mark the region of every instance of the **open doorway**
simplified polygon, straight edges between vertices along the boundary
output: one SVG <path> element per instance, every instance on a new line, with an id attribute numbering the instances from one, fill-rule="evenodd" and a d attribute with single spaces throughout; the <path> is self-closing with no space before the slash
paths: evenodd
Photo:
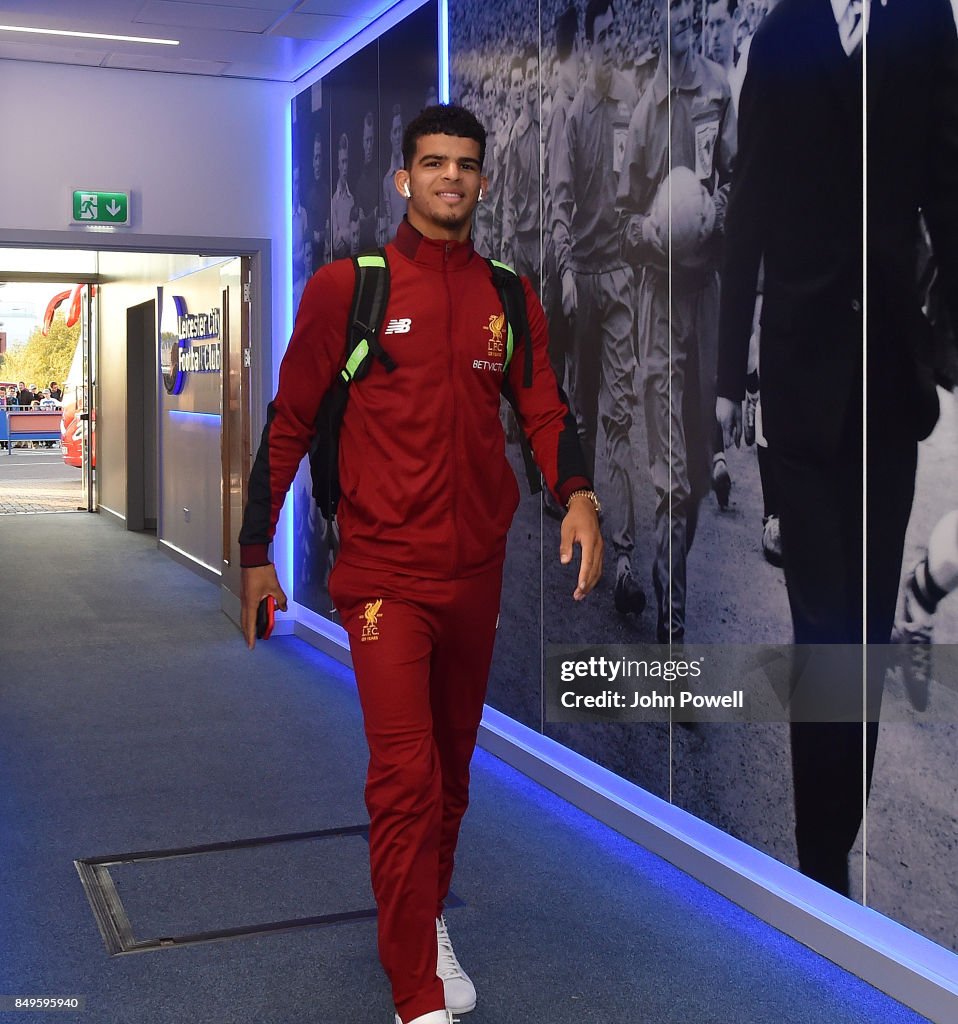
<path id="1" fill-rule="evenodd" d="M 158 475 L 157 452 L 158 439 L 157 422 L 156 343 L 156 300 L 151 300 L 126 308 L 126 362 L 127 408 L 126 434 L 127 478 L 126 524 L 128 530 L 155 533 L 157 528 L 157 485 Z"/>
<path id="2" fill-rule="evenodd" d="M 273 381 L 269 340 L 276 328 L 271 299 L 271 243 L 269 239 L 187 238 L 82 233 L 82 240 L 98 247 L 78 250 L 79 232 L 12 231 L 0 232 L 0 281 L 77 282 L 89 285 L 87 346 L 82 351 L 84 381 L 74 431 L 87 440 L 89 474 L 74 466 L 91 512 L 105 512 L 132 529 L 155 533 L 157 546 L 222 587 L 222 606 L 232 618 L 238 615 L 239 576 L 237 535 L 254 443 L 262 426 L 260 411 Z M 184 362 L 186 390 L 165 386 L 172 348 Z M 83 507 L 82 492 L 74 507 Z M 170 322 L 167 306 L 176 311 Z"/>
<path id="3" fill-rule="evenodd" d="M 91 511 L 95 501 L 95 475 L 91 446 L 93 360 L 95 356 L 96 307 L 95 286 L 86 281 L 46 275 L 41 272 L 22 272 L 0 276 L 0 515 Z"/>

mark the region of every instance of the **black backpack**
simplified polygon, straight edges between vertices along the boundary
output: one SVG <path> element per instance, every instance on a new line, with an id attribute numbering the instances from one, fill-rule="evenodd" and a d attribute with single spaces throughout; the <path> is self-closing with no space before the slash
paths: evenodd
<path id="1" fill-rule="evenodd" d="M 309 457 L 313 496 L 324 517 L 329 521 L 335 517 L 340 495 L 338 472 L 339 433 L 352 382 L 365 378 L 375 358 L 391 374 L 398 366 L 380 343 L 379 334 L 389 297 L 390 277 L 385 250 L 380 248 L 354 256 L 355 282 L 345 354 L 344 365 L 322 400 L 316 419 L 314 435 L 309 448 Z M 487 259 L 507 322 L 507 339 L 503 370 L 503 395 L 512 407 L 516 407 L 515 395 L 505 376 L 516 345 L 522 345 L 524 362 L 523 388 L 532 386 L 532 343 L 521 281 L 512 268 L 495 260 Z M 541 488 L 541 477 L 524 434 L 520 430 L 519 435 L 530 492 L 537 493 Z"/>

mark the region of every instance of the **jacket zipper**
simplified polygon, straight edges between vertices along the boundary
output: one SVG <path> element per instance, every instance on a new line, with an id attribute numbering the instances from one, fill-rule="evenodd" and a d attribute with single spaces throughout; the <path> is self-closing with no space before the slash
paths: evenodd
<path id="1" fill-rule="evenodd" d="M 457 578 L 459 567 L 459 542 L 457 526 L 458 520 L 458 482 L 455 456 L 458 444 L 455 387 L 455 357 L 452 333 L 452 302 L 448 276 L 448 260 L 450 248 L 448 242 L 443 249 L 443 262 L 442 266 L 447 305 L 446 310 L 446 331 L 449 373 L 449 394 L 451 405 L 451 435 L 449 449 L 449 468 L 451 487 L 450 505 L 452 513 L 452 534 L 450 549 L 452 553 L 452 577 Z"/>

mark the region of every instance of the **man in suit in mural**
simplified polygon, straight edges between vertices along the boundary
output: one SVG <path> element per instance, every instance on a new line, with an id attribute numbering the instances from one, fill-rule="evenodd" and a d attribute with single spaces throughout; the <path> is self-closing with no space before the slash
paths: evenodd
<path id="1" fill-rule="evenodd" d="M 296 158 L 292 170 L 292 184 L 293 206 L 291 235 L 292 257 L 292 286 L 294 310 L 298 306 L 306 281 L 312 270 L 312 249 L 306 208 L 302 205 L 300 161 Z"/>
<path id="2" fill-rule="evenodd" d="M 349 143 L 347 133 L 341 133 L 337 149 L 338 184 L 331 201 L 331 219 L 332 255 L 335 260 L 348 255 L 350 250 L 350 216 L 355 200 L 348 184 L 349 164 Z"/>
<path id="3" fill-rule="evenodd" d="M 364 117 L 362 138 L 363 150 L 363 163 L 356 185 L 355 197 L 359 209 L 360 223 L 360 249 L 374 248 L 378 243 L 377 233 L 381 195 L 381 181 L 378 170 L 377 149 L 375 142 L 375 119 L 372 111 L 368 111 Z"/>
<path id="4" fill-rule="evenodd" d="M 557 62 L 555 89 L 545 143 L 545 168 L 544 179 L 545 193 L 543 202 L 545 226 L 544 283 L 544 300 L 549 324 L 550 350 L 554 370 L 561 384 L 566 378 L 566 362 L 571 353 L 571 333 L 569 319 L 562 313 L 561 288 L 552 226 L 555 220 L 555 199 L 560 150 L 564 143 L 568 113 L 579 87 L 579 66 L 580 62 L 578 12 L 571 3 L 556 20 L 555 39 Z"/>
<path id="5" fill-rule="evenodd" d="M 506 147 L 502 189 L 503 218 L 502 233 L 502 259 L 519 273 L 528 276 L 538 294 L 541 282 L 540 237 L 540 127 L 538 115 L 539 87 L 539 63 L 537 50 L 531 50 L 514 62 L 513 78 L 521 82 L 522 105 Z"/>
<path id="6" fill-rule="evenodd" d="M 330 203 L 331 194 L 327 162 L 324 157 L 323 131 L 315 131 L 313 138 L 312 161 L 312 179 L 307 199 L 307 215 L 312 237 L 312 266 L 310 272 L 314 272 L 320 266 L 329 261 Z"/>
<path id="7" fill-rule="evenodd" d="M 618 612 L 640 614 L 645 605 L 645 594 L 634 579 L 632 566 L 635 538 L 634 486 L 635 460 L 629 436 L 636 409 L 636 359 L 633 347 L 633 274 L 619 250 L 615 201 L 629 121 L 636 104 L 634 86 L 613 64 L 617 35 L 616 12 L 611 0 L 590 0 L 585 14 L 585 35 L 590 47 L 591 61 L 588 76 L 569 108 L 563 142 L 557 146 L 553 231 L 561 285 L 563 313 L 574 320 L 572 367 L 572 399 L 590 472 L 594 471 L 600 423 L 604 432 L 611 494 L 607 515 L 616 561 L 614 603 Z"/>
<path id="8" fill-rule="evenodd" d="M 753 37 L 740 104 L 740 147 L 728 211 L 721 311 L 717 414 L 729 441 L 738 442 L 758 266 L 765 260 L 760 352 L 764 427 L 778 490 L 785 574 L 797 645 L 888 643 L 892 626 L 915 475 L 917 442 L 931 431 L 939 414 L 928 362 L 929 329 L 921 314 L 914 264 L 922 209 L 951 302 L 958 306 L 958 41 L 948 0 L 781 0 Z M 801 870 L 840 892 L 848 892 L 848 856 L 862 820 L 862 764 L 870 784 L 878 723 L 858 724 L 795 722 L 791 726 L 798 856 Z M 867 254 L 863 252 L 863 97 L 867 83 Z M 834 696 L 806 674 L 800 681 L 815 708 Z M 852 699 L 862 700 L 862 674 L 853 670 L 843 681 Z M 868 301 L 867 361 L 863 302 Z"/>
<path id="9" fill-rule="evenodd" d="M 504 384 L 513 390 L 521 421 L 547 484 L 564 512 L 559 560 L 568 564 L 578 543 L 582 556 L 573 597 L 581 601 L 601 576 L 603 549 L 596 500 L 577 439 L 576 423 L 550 368 L 545 317 L 527 278 L 521 278 L 529 319 L 530 362 L 520 353 L 507 365 L 498 321 L 503 308 L 488 265 L 469 239 L 474 210 L 483 195 L 485 131 L 472 114 L 458 107 L 428 107 L 407 126 L 395 187 L 407 199 L 407 215 L 386 251 L 391 285 L 383 322 L 406 328 L 384 339 L 396 358 L 392 373 L 376 358 L 366 376 L 352 384 L 340 435 L 340 551 L 328 586 L 348 635 L 370 753 L 365 797 L 370 816 L 370 866 L 377 904 L 380 955 L 392 986 L 396 1024 L 447 1024 L 476 1005 L 476 989 L 457 961 L 441 911 L 449 890 L 460 824 L 469 800 L 469 768 L 483 709 L 497 625 L 507 535 L 518 501 L 518 484 L 505 456 L 498 410 Z M 341 260 L 321 268 L 307 284 L 250 479 L 242 532 L 242 620 L 245 639 L 254 646 L 257 603 L 268 594 L 287 606 L 268 552 L 283 501 L 312 437 L 320 401 L 339 376 L 355 281 L 353 262 Z"/>
<path id="10" fill-rule="evenodd" d="M 733 70 L 735 59 L 734 34 L 735 18 L 738 5 L 736 0 L 715 0 L 707 4 L 703 28 L 703 37 L 705 54 L 708 58 L 721 66 L 727 75 Z"/>
<path id="11" fill-rule="evenodd" d="M 487 148 L 491 159 L 487 174 L 489 185 L 486 202 L 478 205 L 475 214 L 473 238 L 477 251 L 488 258 L 499 258 L 499 240 L 496 235 L 495 210 L 500 189 L 497 158 L 499 144 L 496 131 L 498 95 L 494 76 L 488 73 L 482 80 L 480 87 L 480 115 L 487 129 Z"/>
<path id="12" fill-rule="evenodd" d="M 496 168 L 504 168 L 510 148 L 513 144 L 515 126 L 521 122 L 526 105 L 527 92 L 526 75 L 526 62 L 523 56 L 517 55 L 512 58 L 509 69 L 507 97 L 509 109 L 505 129 L 498 137 L 495 164 Z M 506 238 L 504 221 L 506 205 L 510 199 L 504 184 L 504 174 L 500 171 L 495 189 L 490 185 L 490 198 L 493 211 L 493 236 L 499 248 L 496 254 L 485 253 L 501 259 L 505 253 L 510 240 Z"/>
<path id="13" fill-rule="evenodd" d="M 395 174 L 402 166 L 402 143 L 403 131 L 402 110 L 398 103 L 393 105 L 390 132 L 391 155 L 390 164 L 382 180 L 381 207 L 383 212 L 381 217 L 385 236 L 380 239 L 382 245 L 395 235 L 405 213 L 405 202 L 394 186 Z"/>

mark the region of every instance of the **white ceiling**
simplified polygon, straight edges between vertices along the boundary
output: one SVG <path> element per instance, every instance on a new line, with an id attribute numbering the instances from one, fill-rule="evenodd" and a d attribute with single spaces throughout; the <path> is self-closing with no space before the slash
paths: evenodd
<path id="1" fill-rule="evenodd" d="M 177 46 L 19 33 L 0 30 L 0 58 L 139 70 L 247 78 L 292 82 L 398 2 L 394 0 L 0 0 L 0 25 L 79 31 L 178 40 Z"/>

